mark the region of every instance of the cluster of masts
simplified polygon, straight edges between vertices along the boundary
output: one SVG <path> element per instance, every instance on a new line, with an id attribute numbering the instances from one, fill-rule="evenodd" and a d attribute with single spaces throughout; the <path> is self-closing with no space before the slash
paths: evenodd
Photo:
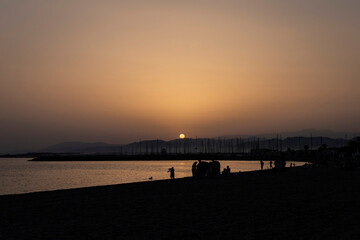
<path id="1" fill-rule="evenodd" d="M 231 139 L 219 138 L 216 139 L 212 138 L 194 138 L 196 139 L 189 138 L 179 139 L 170 141 L 156 140 L 139 141 L 131 144 L 120 147 L 119 153 L 124 154 L 144 155 L 157 154 L 214 154 L 218 153 L 223 154 L 244 154 L 249 153 L 254 150 L 265 149 L 275 152 L 281 152 L 289 150 L 287 149 L 300 150 L 306 148 L 310 150 L 323 145 L 323 137 L 311 138 L 301 137 L 295 137 L 284 139 L 279 135 L 275 138 L 270 139 L 262 138 L 235 138 Z M 342 145 L 345 143 L 340 141 L 337 145 Z"/>

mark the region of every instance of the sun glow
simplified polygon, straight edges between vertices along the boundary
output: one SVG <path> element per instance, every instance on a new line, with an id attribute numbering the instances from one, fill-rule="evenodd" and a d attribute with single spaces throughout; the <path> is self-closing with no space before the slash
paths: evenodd
<path id="1" fill-rule="evenodd" d="M 185 138 L 185 134 L 180 134 L 179 137 L 180 139 L 184 139 Z"/>

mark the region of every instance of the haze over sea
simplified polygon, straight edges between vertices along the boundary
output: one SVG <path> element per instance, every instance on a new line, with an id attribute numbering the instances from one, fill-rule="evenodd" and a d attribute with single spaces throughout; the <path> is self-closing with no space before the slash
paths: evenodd
<path id="1" fill-rule="evenodd" d="M 176 161 L 129 161 L 69 162 L 28 162 L 29 159 L 20 158 L 18 159 L 5 158 L 0 160 L 0 195 L 9 194 L 13 194 L 53 190 L 74 188 L 105 185 L 146 181 L 151 177 L 155 180 L 168 179 L 169 175 L 167 171 L 172 165 L 175 169 L 175 178 L 191 177 L 191 169 L 192 163 L 196 160 Z M 220 161 L 222 169 L 228 165 L 231 167 L 232 172 L 260 170 L 260 165 L 258 161 Z M 269 162 L 265 160 L 265 168 L 269 168 Z M 304 164 L 298 161 L 297 166 Z"/>

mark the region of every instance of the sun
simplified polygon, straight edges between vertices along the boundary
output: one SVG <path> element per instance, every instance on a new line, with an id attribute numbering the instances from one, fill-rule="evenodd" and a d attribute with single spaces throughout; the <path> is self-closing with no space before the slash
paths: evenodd
<path id="1" fill-rule="evenodd" d="M 185 134 L 180 134 L 179 137 L 180 139 L 184 139 L 185 138 Z"/>

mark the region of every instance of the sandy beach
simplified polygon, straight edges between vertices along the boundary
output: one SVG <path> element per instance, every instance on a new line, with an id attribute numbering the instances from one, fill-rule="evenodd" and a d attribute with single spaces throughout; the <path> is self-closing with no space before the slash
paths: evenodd
<path id="1" fill-rule="evenodd" d="M 236 239 L 360 239 L 360 174 L 359 170 L 292 168 L 282 172 L 262 171 L 250 172 L 214 179 L 193 179 L 189 178 L 107 186 L 14 195 L 0 196 L 0 239 Z"/>

